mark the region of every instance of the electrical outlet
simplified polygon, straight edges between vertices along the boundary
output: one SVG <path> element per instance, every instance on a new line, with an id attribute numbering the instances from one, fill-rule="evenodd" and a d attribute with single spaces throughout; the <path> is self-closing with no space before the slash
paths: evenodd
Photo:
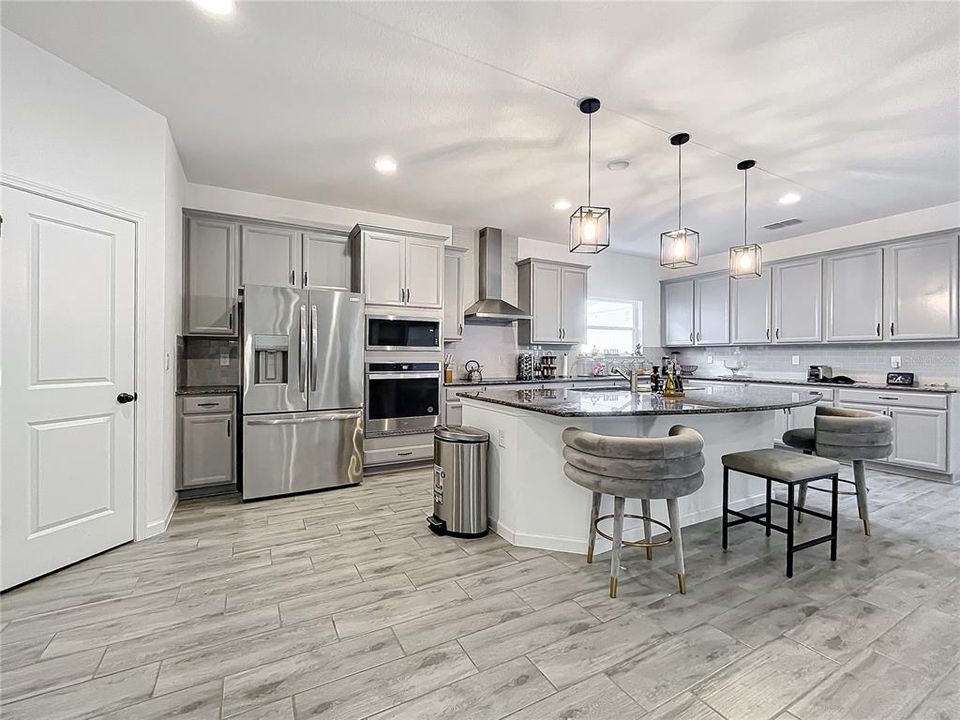
<path id="1" fill-rule="evenodd" d="M 498 429 L 497 434 L 497 443 L 500 448 L 506 448 L 506 444 L 505 433 L 503 429 Z"/>
<path id="2" fill-rule="evenodd" d="M 792 365 L 796 366 L 800 364 L 800 356 L 798 355 L 793 355 L 792 358 Z"/>
<path id="3" fill-rule="evenodd" d="M 890 357 L 890 367 L 894 369 L 899 369 L 901 366 L 901 356 L 895 355 Z"/>
<path id="4" fill-rule="evenodd" d="M 713 355 L 707 355 L 707 364 L 713 364 L 714 360 L 714 359 Z"/>
<path id="5" fill-rule="evenodd" d="M 228 367 L 230 364 L 230 356 L 228 352 L 221 352 L 220 355 L 220 367 Z"/>

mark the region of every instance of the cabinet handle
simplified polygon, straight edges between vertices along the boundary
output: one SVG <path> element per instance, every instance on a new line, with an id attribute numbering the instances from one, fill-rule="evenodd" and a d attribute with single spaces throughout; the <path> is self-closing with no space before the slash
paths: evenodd
<path id="1" fill-rule="evenodd" d="M 198 407 L 216 407 L 220 404 L 216 402 L 206 402 L 202 403 L 198 403 Z"/>
<path id="2" fill-rule="evenodd" d="M 881 337 L 881 323 L 878 322 L 876 328 L 876 333 L 878 337 Z"/>
<path id="3" fill-rule="evenodd" d="M 308 273 L 307 271 L 303 271 L 303 283 L 304 287 L 308 287 Z"/>
<path id="4" fill-rule="evenodd" d="M 896 396 L 882 396 L 878 395 L 878 399 L 885 400 L 891 400 L 898 401 L 900 397 Z"/>
<path id="5" fill-rule="evenodd" d="M 462 323 L 458 323 L 458 334 L 461 335 L 463 334 L 463 327 Z"/>
<path id="6" fill-rule="evenodd" d="M 696 334 L 696 341 L 699 342 L 701 341 L 701 333 L 698 331 Z"/>
<path id="7" fill-rule="evenodd" d="M 396 454 L 400 457 L 413 455 L 413 451 L 406 451 L 404 452 L 399 452 Z"/>
<path id="8" fill-rule="evenodd" d="M 226 433 L 227 437 L 231 437 L 231 425 L 232 421 L 229 419 L 227 420 Z"/>
<path id="9" fill-rule="evenodd" d="M 296 273 L 294 269 L 291 269 L 290 274 L 290 283 L 291 285 L 295 285 L 296 281 Z"/>
<path id="10" fill-rule="evenodd" d="M 771 340 L 770 339 L 770 330 L 768 327 L 765 332 L 767 341 Z"/>
<path id="11" fill-rule="evenodd" d="M 231 331 L 233 328 L 233 311 L 231 310 L 228 315 L 228 327 Z"/>
<path id="12" fill-rule="evenodd" d="M 776 328 L 775 335 L 775 337 L 778 341 L 780 338 L 780 332 L 779 328 Z"/>
<path id="13" fill-rule="evenodd" d="M 891 321 L 890 326 L 890 333 L 891 337 L 893 337 L 895 333 L 895 323 Z"/>
<path id="14" fill-rule="evenodd" d="M 694 334 L 692 331 L 690 334 L 690 342 L 693 343 L 694 341 Z"/>

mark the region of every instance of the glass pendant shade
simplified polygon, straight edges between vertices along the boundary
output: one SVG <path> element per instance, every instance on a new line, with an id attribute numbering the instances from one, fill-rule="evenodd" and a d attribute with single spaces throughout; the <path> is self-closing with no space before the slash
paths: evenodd
<path id="1" fill-rule="evenodd" d="M 732 279 L 744 279 L 761 276 L 761 268 L 762 262 L 761 247 L 757 244 L 749 244 L 731 247 L 729 253 L 729 274 Z"/>
<path id="2" fill-rule="evenodd" d="M 582 206 L 571 215 L 570 222 L 570 252 L 596 254 L 607 248 L 610 243 L 610 208 Z"/>
<path id="3" fill-rule="evenodd" d="M 676 230 L 668 231 L 661 234 L 660 249 L 660 266 L 675 269 L 697 265 L 699 261 L 699 232 L 688 228 L 681 228 Z"/>

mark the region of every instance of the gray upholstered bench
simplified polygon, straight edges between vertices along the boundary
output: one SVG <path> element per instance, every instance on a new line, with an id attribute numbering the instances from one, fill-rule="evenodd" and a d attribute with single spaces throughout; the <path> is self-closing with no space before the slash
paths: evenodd
<path id="1" fill-rule="evenodd" d="M 723 455 L 723 499 L 722 548 L 727 551 L 729 527 L 749 522 L 764 526 L 768 537 L 773 529 L 786 534 L 787 541 L 786 576 L 793 577 L 793 558 L 794 552 L 826 542 L 830 542 L 831 561 L 835 561 L 837 553 L 838 501 L 839 466 L 836 461 L 809 455 L 803 455 L 790 451 L 774 449 L 762 449 Z M 818 479 L 828 479 L 832 481 L 832 499 L 830 515 L 807 509 L 806 514 L 830 521 L 830 533 L 798 544 L 794 542 L 794 516 L 797 487 Z M 766 479 L 765 511 L 760 514 L 750 515 L 729 509 L 729 470 Z M 771 515 L 772 504 L 787 508 L 787 527 L 773 524 Z M 787 503 L 772 498 L 772 480 L 787 485 Z M 737 518 L 731 522 L 730 516 Z"/>

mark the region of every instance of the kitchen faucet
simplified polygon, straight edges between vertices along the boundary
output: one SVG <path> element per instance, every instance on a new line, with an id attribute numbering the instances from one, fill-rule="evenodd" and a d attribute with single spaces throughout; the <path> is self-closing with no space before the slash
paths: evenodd
<path id="1" fill-rule="evenodd" d="M 629 375 L 620 368 L 614 368 L 613 372 L 627 380 L 630 384 L 630 392 L 635 393 L 639 392 L 639 371 L 635 368 L 632 369 Z"/>

